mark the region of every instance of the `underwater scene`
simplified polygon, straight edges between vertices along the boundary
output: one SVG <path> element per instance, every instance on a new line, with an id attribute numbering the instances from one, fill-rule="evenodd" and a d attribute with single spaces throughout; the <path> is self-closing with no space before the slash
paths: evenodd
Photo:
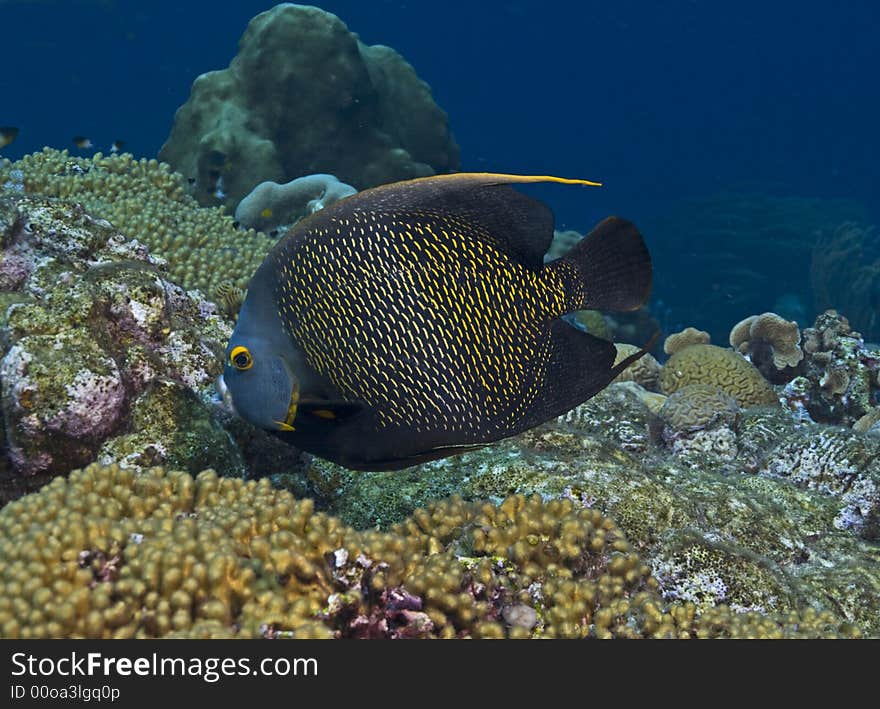
<path id="1" fill-rule="evenodd" d="M 231 3 L 114 0 L 0 0 L 0 407 L 0 638 L 880 638 L 880 216 L 878 3 L 700 2 L 328 0 L 317 6 L 247 0 Z"/>

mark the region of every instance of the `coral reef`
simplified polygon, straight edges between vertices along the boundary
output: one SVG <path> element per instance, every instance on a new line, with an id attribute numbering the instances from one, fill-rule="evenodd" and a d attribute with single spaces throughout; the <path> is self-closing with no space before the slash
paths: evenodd
<path id="1" fill-rule="evenodd" d="M 880 341 L 880 234 L 875 227 L 865 227 L 850 221 L 823 230 L 819 233 L 812 251 L 811 279 L 816 309 L 820 312 L 829 308 L 835 308 L 846 313 L 856 327 L 871 341 Z"/>
<path id="2" fill-rule="evenodd" d="M 208 297 L 216 297 L 219 285 L 228 282 L 243 289 L 274 241 L 265 235 L 249 230 L 237 230 L 231 218 L 218 209 L 200 208 L 186 192 L 186 181 L 167 166 L 154 160 L 136 160 L 129 154 L 103 156 L 99 153 L 90 158 L 72 158 L 65 152 L 46 148 L 41 152 L 27 155 L 19 161 L 0 168 L 0 184 L 8 174 L 18 173 L 23 189 L 12 193 L 57 198 L 70 208 L 78 204 L 92 217 L 109 221 L 115 229 L 147 246 L 151 254 L 165 259 L 169 278 L 187 289 L 199 289 Z M 25 264 L 15 250 L 8 248 L 0 273 L 0 288 L 11 291 L 22 281 Z"/>
<path id="3" fill-rule="evenodd" d="M 787 320 L 774 313 L 769 312 L 759 315 L 751 316 L 742 320 L 733 327 L 729 336 L 730 345 L 750 360 L 768 381 L 778 384 L 789 382 L 797 373 L 797 367 L 804 357 L 800 344 L 800 332 L 797 322 Z"/>
<path id="4" fill-rule="evenodd" d="M 689 326 L 680 332 L 670 334 L 664 341 L 663 349 L 665 354 L 672 355 L 688 346 L 697 344 L 704 345 L 710 344 L 710 335 L 706 332 Z"/>
<path id="5" fill-rule="evenodd" d="M 223 204 L 232 212 L 245 195 L 263 181 L 283 182 L 312 173 L 330 173 L 358 189 L 458 169 L 458 148 L 450 133 L 446 114 L 434 103 L 429 88 L 402 57 L 386 46 L 364 46 L 337 16 L 314 7 L 283 3 L 252 18 L 240 40 L 238 53 L 227 69 L 206 73 L 195 79 L 189 100 L 177 112 L 171 132 L 158 156 L 195 182 L 195 198 L 203 205 Z"/>
<path id="6" fill-rule="evenodd" d="M 851 427 L 880 404 L 880 348 L 866 345 L 860 334 L 852 330 L 846 317 L 830 309 L 817 317 L 813 327 L 803 330 L 803 350 L 806 358 L 800 368 L 803 373 L 787 384 L 783 391 L 783 400 L 796 417 L 817 422 L 837 424 Z"/>
<path id="7" fill-rule="evenodd" d="M 634 381 L 648 391 L 658 391 L 661 371 L 661 366 L 651 354 L 645 354 L 624 370 L 615 380 L 616 382 Z M 615 364 L 638 352 L 640 348 L 633 345 L 622 343 L 614 343 L 617 351 Z"/>
<path id="8" fill-rule="evenodd" d="M 214 415 L 210 403 L 214 380 L 222 370 L 222 352 L 231 328 L 195 290 L 188 293 L 171 281 L 164 261 L 152 256 L 140 242 L 127 239 L 106 221 L 94 219 L 66 202 L 16 193 L 0 200 L 0 235 L 5 253 L 15 254 L 17 276 L 6 281 L 6 307 L 2 321 L 2 410 L 9 458 L 16 478 L 66 473 L 72 466 L 88 464 L 98 455 L 140 466 L 168 463 L 195 472 L 210 464 L 226 474 L 240 475 L 245 471 L 240 454 Z"/>
<path id="9" fill-rule="evenodd" d="M 741 355 L 736 352 L 708 344 L 690 344 L 674 351 L 663 367 L 660 377 L 660 383 L 663 393 L 670 394 L 689 384 L 708 384 L 718 387 L 734 398 L 741 407 L 773 403 L 777 401 L 776 393 L 755 367 Z"/>
<path id="10" fill-rule="evenodd" d="M 851 494 L 836 494 L 803 480 L 800 473 L 812 458 L 811 440 L 838 440 L 835 428 L 813 424 L 800 425 L 779 405 L 741 409 L 729 395 L 706 385 L 696 388 L 702 394 L 688 401 L 686 390 L 659 417 L 651 412 L 646 391 L 633 382 L 612 385 L 562 418 L 487 448 L 394 473 L 354 473 L 314 458 L 306 473 L 328 510 L 358 528 L 390 525 L 436 497 L 455 491 L 466 499 L 501 499 L 513 493 L 568 499 L 612 517 L 659 581 L 658 592 L 667 600 L 688 599 L 708 615 L 716 602 L 739 610 L 783 614 L 806 607 L 855 624 L 871 636 L 880 636 L 880 607 L 869 592 L 850 599 L 854 578 L 862 589 L 880 589 L 880 556 L 874 540 L 876 458 L 871 457 L 876 438 L 848 432 L 844 445 L 828 446 L 822 465 L 830 478 L 847 467 L 855 484 Z M 832 566 L 851 570 L 837 578 L 827 572 Z"/>
<path id="11" fill-rule="evenodd" d="M 7 638 L 314 637 L 415 638 L 426 637 L 796 637 L 859 636 L 859 629 L 824 610 L 734 613 L 682 587 L 679 599 L 664 600 L 651 573 L 616 525 L 597 510 L 565 500 L 545 501 L 513 495 L 496 506 L 453 498 L 420 510 L 388 532 L 357 532 L 269 484 L 220 479 L 210 470 L 195 477 L 154 467 L 138 475 L 129 470 L 94 465 L 57 480 L 0 510 L 0 636 Z M 682 569 L 698 554 L 693 546 L 681 559 Z M 724 598 L 718 578 L 705 583 Z"/>
<path id="12" fill-rule="evenodd" d="M 654 297 L 662 301 L 668 312 L 664 319 L 668 331 L 686 323 L 708 331 L 715 342 L 726 342 L 728 324 L 738 322 L 746 313 L 762 313 L 769 308 L 789 319 L 800 313 L 807 319 L 798 321 L 803 328 L 812 320 L 809 277 L 811 254 L 819 232 L 848 220 L 866 222 L 870 211 L 860 204 L 843 200 L 823 200 L 777 195 L 772 185 L 754 192 L 732 191 L 682 202 L 668 213 L 642 224 L 645 233 L 652 235 L 654 268 L 657 273 L 687 273 L 689 277 L 657 281 Z M 845 307 L 837 302 L 816 303 L 820 307 Z M 780 312 L 784 302 L 789 313 Z M 802 302 L 794 294 L 801 294 Z"/>
<path id="13" fill-rule="evenodd" d="M 282 228 L 291 226 L 301 219 L 343 198 L 356 193 L 355 188 L 341 182 L 334 175 L 316 174 L 297 178 L 282 185 L 269 181 L 260 183 L 240 201 L 235 211 L 235 219 L 243 228 L 250 228 L 267 233 Z"/>
<path id="14" fill-rule="evenodd" d="M 874 541 L 880 540 L 880 440 L 838 428 L 825 428 L 819 430 L 801 429 L 778 444 L 764 462 L 761 473 L 784 476 L 799 486 L 839 498 L 842 505 L 833 521 L 836 528 L 852 530 L 867 539 Z"/>

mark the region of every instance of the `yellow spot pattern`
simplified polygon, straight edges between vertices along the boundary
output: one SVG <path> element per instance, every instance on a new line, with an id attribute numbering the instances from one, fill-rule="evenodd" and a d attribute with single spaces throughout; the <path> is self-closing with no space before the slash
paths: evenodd
<path id="1" fill-rule="evenodd" d="M 452 216 L 427 211 L 406 215 L 358 211 L 313 230 L 275 254 L 279 280 L 278 300 L 281 318 L 294 340 L 302 347 L 309 365 L 332 381 L 346 397 L 363 400 L 375 410 L 379 427 L 408 427 L 417 431 L 486 432 L 505 433 L 517 424 L 541 390 L 550 355 L 549 322 L 565 312 L 569 303 L 559 271 L 532 272 L 495 247 L 491 236 Z"/>

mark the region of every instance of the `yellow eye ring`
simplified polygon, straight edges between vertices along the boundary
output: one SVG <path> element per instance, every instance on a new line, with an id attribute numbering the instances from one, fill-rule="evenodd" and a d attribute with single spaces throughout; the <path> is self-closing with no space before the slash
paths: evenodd
<path id="1" fill-rule="evenodd" d="M 230 365 L 241 371 L 243 371 L 251 368 L 253 364 L 253 359 L 248 349 L 243 346 L 237 346 L 230 352 Z"/>

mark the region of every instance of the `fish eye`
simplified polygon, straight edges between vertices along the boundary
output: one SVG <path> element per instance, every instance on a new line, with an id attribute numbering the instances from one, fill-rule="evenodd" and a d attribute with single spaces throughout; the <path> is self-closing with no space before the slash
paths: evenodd
<path id="1" fill-rule="evenodd" d="M 253 359 L 251 354 L 247 348 L 243 346 L 236 346 L 230 354 L 230 362 L 232 366 L 241 371 L 243 371 L 251 368 L 253 364 Z"/>

